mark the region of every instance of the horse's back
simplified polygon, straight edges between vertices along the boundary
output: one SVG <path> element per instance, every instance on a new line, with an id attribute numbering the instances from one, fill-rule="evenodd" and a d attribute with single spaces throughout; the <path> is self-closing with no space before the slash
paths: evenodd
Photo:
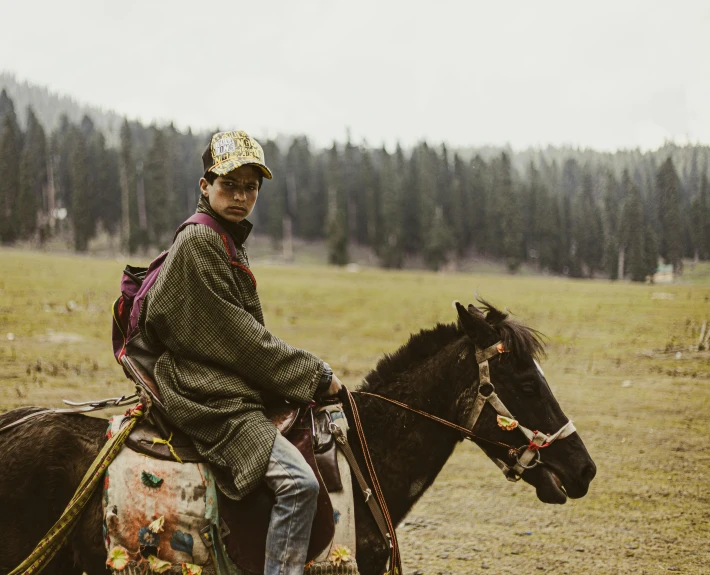
<path id="1" fill-rule="evenodd" d="M 0 431 L 0 534 L 0 575 L 10 572 L 29 555 L 34 547 L 58 518 L 73 494 L 84 473 L 100 450 L 105 439 L 106 421 L 76 414 L 59 414 L 50 412 L 39 415 L 10 428 Z M 13 422 L 44 409 L 37 407 L 24 407 L 0 414 L 0 429 Z M 62 554 L 48 566 L 50 572 L 70 572 L 74 570 L 70 558 Z"/>

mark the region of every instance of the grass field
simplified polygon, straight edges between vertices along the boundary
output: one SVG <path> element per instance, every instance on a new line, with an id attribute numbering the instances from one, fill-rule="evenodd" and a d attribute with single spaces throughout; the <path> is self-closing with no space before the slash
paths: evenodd
<path id="1" fill-rule="evenodd" d="M 710 318 L 710 268 L 697 265 L 683 285 L 653 286 L 554 278 L 489 275 L 452 275 L 363 269 L 356 273 L 321 267 L 254 266 L 268 326 L 277 335 L 326 359 L 348 385 L 355 386 L 382 354 L 397 349 L 412 332 L 455 319 L 452 300 L 473 301 L 476 290 L 496 305 L 508 307 L 519 319 L 545 333 L 549 339 L 545 373 L 568 416 L 573 419 L 599 469 L 588 496 L 560 507 L 541 504 L 528 484 L 510 484 L 476 447 L 468 443 L 459 447 L 436 482 L 399 529 L 406 573 L 443 574 L 503 573 L 634 574 L 671 572 L 710 573 L 710 436 L 710 354 L 693 351 L 703 321 Z M 59 406 L 62 399 L 95 399 L 132 393 L 132 387 L 113 360 L 110 341 L 111 309 L 124 261 L 0 249 L 0 411 L 27 404 Z"/>

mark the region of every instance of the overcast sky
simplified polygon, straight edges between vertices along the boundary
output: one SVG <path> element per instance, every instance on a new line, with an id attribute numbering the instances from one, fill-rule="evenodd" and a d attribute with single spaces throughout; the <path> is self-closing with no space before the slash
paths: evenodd
<path id="1" fill-rule="evenodd" d="M 3 24 L 0 36 L 0 69 L 79 100 L 146 121 L 174 120 L 179 127 L 245 129 L 259 136 L 304 133 L 320 146 L 344 138 L 348 127 L 356 143 L 364 139 L 371 145 L 444 141 L 454 146 L 509 145 L 516 147 L 569 144 L 604 149 L 623 147 L 656 148 L 666 140 L 710 144 L 710 1 L 617 0 L 613 1 L 460 1 L 314 0 L 273 2 L 152 0 L 110 2 L 66 0 L 0 1 Z"/>

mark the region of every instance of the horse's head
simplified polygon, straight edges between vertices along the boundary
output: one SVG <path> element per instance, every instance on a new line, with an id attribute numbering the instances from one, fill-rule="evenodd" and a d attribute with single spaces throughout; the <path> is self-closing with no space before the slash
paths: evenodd
<path id="1" fill-rule="evenodd" d="M 589 484 L 596 474 L 596 468 L 581 439 L 557 402 L 536 359 L 544 351 L 539 332 L 511 320 L 507 315 L 482 301 L 483 310 L 470 305 L 467 309 L 457 302 L 456 305 L 461 326 L 475 346 L 480 380 L 474 387 L 464 387 L 460 399 L 460 420 L 477 436 L 473 439 L 495 463 L 499 464 L 510 480 L 521 478 L 535 487 L 538 498 L 545 503 L 565 503 L 567 497 L 578 498 L 586 495 Z M 510 447 L 520 448 L 517 452 Z"/>

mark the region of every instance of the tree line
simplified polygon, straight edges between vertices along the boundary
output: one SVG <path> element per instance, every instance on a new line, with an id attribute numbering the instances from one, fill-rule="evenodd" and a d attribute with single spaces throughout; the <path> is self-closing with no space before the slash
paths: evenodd
<path id="1" fill-rule="evenodd" d="M 669 146 L 656 152 L 604 154 L 578 150 L 562 156 L 543 152 L 515 154 L 508 150 L 456 151 L 422 142 L 410 150 L 378 148 L 346 142 L 321 150 L 313 149 L 306 137 L 296 137 L 285 143 L 272 140 L 261 142 L 275 179 L 265 183 L 252 219 L 261 233 L 267 233 L 276 245 L 289 244 L 293 238 L 326 242 L 330 264 L 347 265 L 353 245 L 370 248 L 384 268 L 401 268 L 414 257 L 433 270 L 476 254 L 504 261 L 512 272 L 525 263 L 545 272 L 581 277 L 604 276 L 642 281 L 655 272 L 660 258 L 680 274 L 683 258 L 710 258 L 709 148 Z M 200 156 L 210 136 L 123 120 L 118 146 L 110 146 L 88 116 L 76 124 L 64 117 L 49 135 L 29 108 L 24 131 L 19 126 L 13 103 L 4 91 L 0 95 L 0 240 L 5 244 L 29 239 L 42 243 L 54 235 L 68 232 L 77 251 L 84 251 L 100 229 L 117 238 L 129 253 L 168 246 L 175 228 L 194 211 L 199 192 Z"/>

